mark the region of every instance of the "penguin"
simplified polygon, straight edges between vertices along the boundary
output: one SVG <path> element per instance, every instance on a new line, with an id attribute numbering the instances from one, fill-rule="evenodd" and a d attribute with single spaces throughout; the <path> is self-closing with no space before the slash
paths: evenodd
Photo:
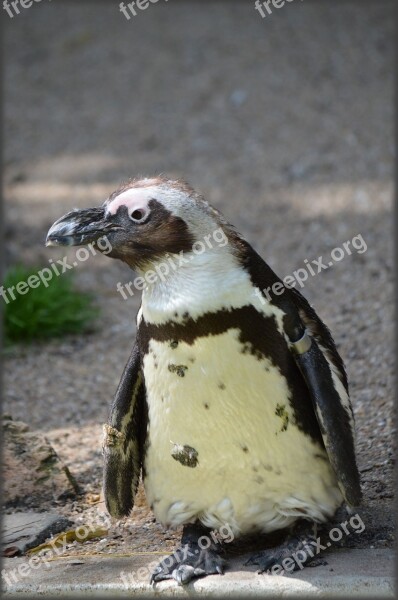
<path id="1" fill-rule="evenodd" d="M 130 515 L 141 476 L 147 500 L 158 522 L 169 528 L 184 526 L 180 546 L 152 572 L 151 583 L 173 578 L 182 586 L 197 577 L 223 573 L 226 565 L 216 533 L 227 527 L 235 539 L 248 534 L 267 534 L 286 529 L 292 532 L 282 544 L 254 554 L 246 564 L 258 564 L 260 573 L 267 571 L 308 544 L 309 533 L 302 534 L 300 526 L 328 523 L 341 505 L 358 506 L 362 497 L 356 460 L 354 419 L 345 368 L 329 330 L 302 294 L 292 286 L 287 287 L 232 224 L 186 182 L 162 177 L 129 180 L 112 193 L 101 207 L 70 211 L 51 226 L 46 239 L 46 246 L 98 244 L 103 235 L 107 240 L 107 256 L 121 260 L 140 275 L 142 300 L 137 316 L 137 336 L 110 410 L 108 423 L 104 427 L 104 467 L 103 488 L 108 512 L 118 518 Z"/>

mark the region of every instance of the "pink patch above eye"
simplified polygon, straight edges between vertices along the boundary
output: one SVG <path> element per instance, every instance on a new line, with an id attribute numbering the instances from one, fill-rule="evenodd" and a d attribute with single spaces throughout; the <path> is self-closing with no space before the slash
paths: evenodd
<path id="1" fill-rule="evenodd" d="M 113 200 L 107 207 L 107 212 L 110 214 L 115 214 L 120 206 L 125 206 L 130 214 L 135 210 L 140 210 L 146 214 L 148 211 L 148 204 L 155 192 L 155 188 L 147 188 L 143 189 L 131 189 L 122 193 Z"/>

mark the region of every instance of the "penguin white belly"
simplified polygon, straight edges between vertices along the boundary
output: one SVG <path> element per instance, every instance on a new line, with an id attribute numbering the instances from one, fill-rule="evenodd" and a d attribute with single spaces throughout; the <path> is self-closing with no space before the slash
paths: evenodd
<path id="1" fill-rule="evenodd" d="M 259 359 L 248 353 L 243 353 L 238 329 L 230 329 L 223 334 L 197 338 L 192 345 L 182 342 L 163 342 L 151 340 L 143 364 L 146 385 L 149 419 L 144 482 L 148 502 L 152 507 L 156 518 L 165 525 L 178 525 L 199 519 L 206 527 L 217 528 L 227 522 L 236 534 L 258 529 L 267 532 L 288 526 L 299 517 L 306 517 L 320 523 L 331 516 L 343 500 L 325 450 L 297 427 L 289 400 L 291 392 L 281 372 L 266 358 Z"/>

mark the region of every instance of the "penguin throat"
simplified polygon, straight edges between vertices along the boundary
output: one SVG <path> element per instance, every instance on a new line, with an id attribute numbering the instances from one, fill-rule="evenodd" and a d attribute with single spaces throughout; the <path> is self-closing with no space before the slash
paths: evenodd
<path id="1" fill-rule="evenodd" d="M 154 323 L 165 322 L 178 319 L 180 316 L 188 314 L 194 318 L 206 312 L 243 305 L 247 303 L 252 287 L 248 273 L 240 267 L 234 256 L 226 252 L 205 255 L 197 255 L 188 252 L 183 255 L 184 261 L 179 264 L 178 257 L 174 255 L 162 262 L 155 263 L 152 267 L 142 271 L 142 278 L 145 282 L 142 288 L 142 306 L 145 320 Z"/>

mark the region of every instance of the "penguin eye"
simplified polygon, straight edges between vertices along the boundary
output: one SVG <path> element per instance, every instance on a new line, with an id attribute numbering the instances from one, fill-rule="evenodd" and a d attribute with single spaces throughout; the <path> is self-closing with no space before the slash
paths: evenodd
<path id="1" fill-rule="evenodd" d="M 148 212 L 144 209 L 134 209 L 129 215 L 130 219 L 135 222 L 138 223 L 143 222 L 146 218 L 148 216 Z"/>

